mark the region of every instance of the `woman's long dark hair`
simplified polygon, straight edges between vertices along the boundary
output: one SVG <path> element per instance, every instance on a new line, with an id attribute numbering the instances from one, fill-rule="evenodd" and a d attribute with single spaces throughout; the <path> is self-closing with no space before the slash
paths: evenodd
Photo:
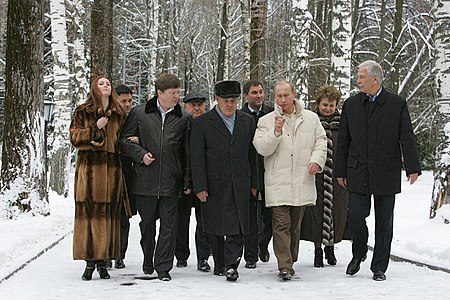
<path id="1" fill-rule="evenodd" d="M 87 103 L 92 103 L 95 109 L 96 112 L 100 109 L 98 108 L 103 109 L 101 98 L 101 93 L 98 87 L 98 81 L 102 78 L 108 79 L 109 80 L 107 77 L 103 76 L 97 76 L 91 83 L 89 96 L 86 102 Z M 109 96 L 109 105 L 108 110 L 110 110 L 114 108 L 119 114 L 123 114 L 124 112 L 119 104 L 116 99 L 117 99 L 117 95 L 111 81 L 110 82 L 111 89 L 111 93 Z"/>

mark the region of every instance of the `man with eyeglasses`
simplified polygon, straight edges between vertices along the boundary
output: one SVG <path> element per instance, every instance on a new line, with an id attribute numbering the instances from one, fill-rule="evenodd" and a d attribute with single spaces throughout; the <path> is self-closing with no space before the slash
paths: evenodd
<path id="1" fill-rule="evenodd" d="M 188 192 L 190 183 L 189 172 L 187 164 L 188 158 L 187 127 L 190 115 L 182 109 L 178 102 L 180 95 L 180 81 L 175 75 L 164 73 L 159 76 L 155 82 L 156 95 L 145 104 L 139 105 L 132 109 L 127 118 L 122 131 L 120 142 L 124 152 L 134 159 L 135 180 L 133 188 L 133 192 L 138 212 L 141 218 L 140 226 L 141 232 L 141 245 L 144 255 L 143 270 L 144 274 L 152 274 L 156 269 L 159 280 L 166 281 L 172 280 L 168 272 L 172 269 L 175 249 L 178 197 L 183 189 Z M 160 221 L 159 234 L 155 250 L 156 221 L 159 216 Z M 139 139 L 139 144 L 131 142 L 127 138 L 136 135 Z"/>
<path id="2" fill-rule="evenodd" d="M 220 276 L 226 274 L 226 281 L 236 281 L 239 277 L 237 269 L 242 255 L 243 247 L 243 234 L 249 234 L 249 195 L 251 191 L 256 195 L 256 188 L 250 186 L 253 182 L 251 177 L 255 168 L 251 167 L 249 158 L 254 150 L 252 146 L 252 141 L 255 129 L 255 120 L 249 115 L 236 109 L 240 101 L 241 87 L 239 81 L 227 80 L 216 83 L 215 88 L 215 97 L 217 104 L 212 110 L 196 118 L 193 123 L 191 138 L 191 168 L 194 192 L 201 201 L 203 228 L 210 236 L 214 262 L 214 274 Z"/>

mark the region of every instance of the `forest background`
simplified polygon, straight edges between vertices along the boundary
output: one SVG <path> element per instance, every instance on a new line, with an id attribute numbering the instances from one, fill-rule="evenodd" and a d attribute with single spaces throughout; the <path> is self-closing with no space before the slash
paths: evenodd
<path id="1" fill-rule="evenodd" d="M 133 87 L 135 103 L 144 103 L 154 94 L 154 81 L 161 72 L 175 73 L 182 81 L 182 95 L 192 91 L 206 94 L 212 106 L 214 82 L 226 79 L 239 80 L 258 79 L 264 83 L 268 103 L 273 104 L 272 86 L 279 78 L 294 81 L 299 100 L 309 109 L 314 109 L 315 91 L 323 84 L 337 85 L 344 99 L 357 92 L 356 75 L 358 64 L 369 58 L 382 64 L 385 74 L 384 87 L 406 98 L 418 144 L 423 168 L 435 170 L 433 193 L 430 197 L 430 217 L 434 216 L 434 209 L 450 202 L 450 195 L 447 191 L 450 160 L 450 129 L 448 123 L 450 92 L 450 1 L 444 0 L 204 0 L 0 0 L 0 137 L 2 141 L 2 159 L 0 185 L 0 217 L 14 219 L 24 213 L 49 215 L 48 188 L 67 197 L 69 173 L 74 157 L 74 150 L 69 143 L 68 130 L 73 109 L 87 98 L 91 78 L 104 73 L 115 85 L 122 83 Z M 53 104 L 54 109 L 48 121 L 44 121 L 44 102 Z"/>

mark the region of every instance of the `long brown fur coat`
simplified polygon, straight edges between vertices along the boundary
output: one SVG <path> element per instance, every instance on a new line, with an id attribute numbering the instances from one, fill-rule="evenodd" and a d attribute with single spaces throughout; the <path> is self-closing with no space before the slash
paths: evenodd
<path id="1" fill-rule="evenodd" d="M 74 190 L 75 194 L 75 212 L 73 250 L 73 258 L 83 260 L 100 260 L 120 258 L 120 216 L 123 204 L 128 216 L 131 216 L 131 212 L 125 184 L 123 178 L 118 143 L 121 128 L 126 116 L 114 106 L 106 112 L 99 108 L 96 112 L 92 103 L 85 103 L 77 107 L 73 115 L 70 127 L 70 137 L 72 145 L 78 149 L 76 165 Z M 108 123 L 104 128 L 98 129 L 95 122 L 102 116 L 108 116 Z"/>

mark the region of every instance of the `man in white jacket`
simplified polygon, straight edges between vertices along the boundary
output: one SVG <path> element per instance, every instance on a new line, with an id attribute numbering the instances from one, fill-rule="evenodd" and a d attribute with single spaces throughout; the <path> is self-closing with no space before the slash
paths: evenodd
<path id="1" fill-rule="evenodd" d="M 317 114 L 302 108 L 300 104 L 294 99 L 296 95 L 294 86 L 290 82 L 283 80 L 275 83 L 274 92 L 276 104 L 275 110 L 259 120 L 253 143 L 258 153 L 264 156 L 266 205 L 272 209 L 273 243 L 274 251 L 278 261 L 279 277 L 284 280 L 290 280 L 294 272 L 293 263 L 297 261 L 302 220 L 305 206 L 315 205 L 316 201 L 315 174 L 322 171 L 326 158 L 326 135 Z"/>

